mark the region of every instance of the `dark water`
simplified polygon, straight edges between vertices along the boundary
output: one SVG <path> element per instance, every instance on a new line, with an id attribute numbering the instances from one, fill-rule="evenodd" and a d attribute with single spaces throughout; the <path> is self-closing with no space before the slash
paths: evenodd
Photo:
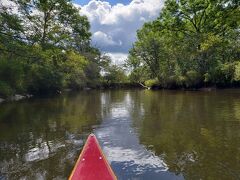
<path id="1" fill-rule="evenodd" d="M 51 98 L 33 99 L 26 101 L 4 104 L 0 105 L 0 179 L 67 179 L 89 133 L 94 132 L 98 138 L 101 145 L 114 171 L 119 179 L 150 179 L 173 180 L 184 179 L 197 180 L 202 179 L 213 180 L 218 179 L 225 180 L 233 180 L 240 179 L 240 90 L 220 90 L 212 92 L 157 91 L 138 90 L 122 91 L 88 91 Z"/>

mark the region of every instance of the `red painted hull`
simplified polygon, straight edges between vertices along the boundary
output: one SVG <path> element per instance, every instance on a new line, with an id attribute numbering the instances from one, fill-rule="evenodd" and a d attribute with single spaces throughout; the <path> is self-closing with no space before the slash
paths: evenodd
<path id="1" fill-rule="evenodd" d="M 69 178 L 69 180 L 115 180 L 117 179 L 113 172 L 104 155 L 96 138 L 92 133 L 88 138 L 86 144 L 85 144 L 76 164 Z"/>

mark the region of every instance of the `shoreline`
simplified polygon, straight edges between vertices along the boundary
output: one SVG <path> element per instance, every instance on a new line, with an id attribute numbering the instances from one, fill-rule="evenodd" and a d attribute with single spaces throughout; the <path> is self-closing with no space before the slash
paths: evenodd
<path id="1" fill-rule="evenodd" d="M 13 102 L 22 100 L 31 98 L 34 96 L 30 94 L 23 94 L 25 95 L 20 94 L 16 94 L 12 96 L 6 98 L 0 97 L 0 104 L 6 102 Z"/>
<path id="2" fill-rule="evenodd" d="M 16 94 L 9 97 L 1 97 L 0 95 L 0 104 L 4 103 L 5 102 L 14 102 L 28 99 L 44 95 L 48 95 L 50 96 L 64 93 L 73 92 L 77 92 L 93 90 L 124 90 L 128 89 L 151 90 L 155 91 L 162 90 L 167 90 L 186 91 L 195 91 L 206 92 L 210 92 L 218 90 L 231 89 L 240 89 L 240 87 L 239 86 L 233 87 L 225 86 L 227 87 L 220 87 L 214 86 L 194 88 L 165 88 L 158 86 L 154 86 L 146 88 L 137 83 L 123 83 L 119 84 L 115 83 L 116 84 L 104 84 L 94 87 L 86 87 L 79 89 L 67 89 L 59 90 L 54 93 L 46 93 L 31 95 L 33 94 Z"/>

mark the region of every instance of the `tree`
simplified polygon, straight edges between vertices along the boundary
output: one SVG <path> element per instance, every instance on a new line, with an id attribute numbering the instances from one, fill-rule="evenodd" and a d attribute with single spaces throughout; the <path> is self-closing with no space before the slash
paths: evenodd
<path id="1" fill-rule="evenodd" d="M 144 71 L 149 73 L 149 78 L 153 79 L 157 78 L 161 86 L 166 87 L 174 87 L 178 86 L 185 87 L 196 87 L 204 85 L 212 85 L 216 84 L 227 85 L 231 85 L 234 80 L 234 73 L 229 72 L 234 71 L 234 63 L 240 60 L 239 54 L 240 50 L 239 44 L 239 22 L 240 14 L 237 2 L 224 0 L 225 1 L 200 0 L 194 1 L 178 0 L 180 1 L 171 0 L 167 0 L 163 9 L 157 19 L 152 22 L 148 22 L 137 32 L 137 40 L 130 51 L 128 63 L 133 68 L 132 73 L 133 77 L 136 73 L 136 69 L 135 64 L 139 67 L 146 67 Z M 229 77 L 225 79 L 220 76 Z"/>
<path id="2" fill-rule="evenodd" d="M 89 46 L 89 42 L 91 34 L 89 31 L 90 26 L 88 21 L 86 17 L 79 14 L 79 9 L 75 8 L 72 3 L 68 0 L 28 0 L 30 1 L 22 0 L 12 0 L 17 4 L 20 13 L 20 17 L 25 25 L 25 36 L 30 44 L 39 44 L 44 49 L 50 48 L 52 47 L 69 48 L 69 47 L 82 52 L 85 47 L 85 46 Z"/>
<path id="3" fill-rule="evenodd" d="M 89 22 L 86 16 L 79 15 L 80 10 L 73 5 L 70 0 L 11 0 L 15 7 L 7 7 L 0 4 L 0 22 L 2 26 L 0 28 L 0 68 L 0 95 L 4 95 L 8 96 L 16 92 L 25 93 L 38 93 L 55 92 L 65 88 L 72 88 L 76 89 L 88 86 L 96 86 L 100 81 L 101 59 L 101 54 L 98 49 L 91 47 L 90 42 L 91 33 L 89 32 L 90 26 Z"/>
<path id="4" fill-rule="evenodd" d="M 105 79 L 107 84 L 116 84 L 123 83 L 127 82 L 127 77 L 124 71 L 120 66 L 114 65 L 110 65 L 105 73 L 104 79 Z"/>

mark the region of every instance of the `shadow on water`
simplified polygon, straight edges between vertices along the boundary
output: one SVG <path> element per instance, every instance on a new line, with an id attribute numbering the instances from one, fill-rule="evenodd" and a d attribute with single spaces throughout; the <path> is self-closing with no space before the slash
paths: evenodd
<path id="1" fill-rule="evenodd" d="M 69 175 L 89 133 L 94 132 L 97 136 L 102 147 L 112 167 L 119 179 L 165 179 L 169 180 L 176 179 L 240 179 L 240 92 L 236 90 L 222 90 L 211 92 L 158 91 L 124 90 L 117 90 L 113 91 L 90 91 L 68 94 L 52 98 L 44 98 L 5 104 L 0 105 L 0 179 L 66 179 Z"/>
<path id="2" fill-rule="evenodd" d="M 1 178 L 5 179 L 54 179 L 64 179 L 68 176 L 83 145 L 83 142 L 94 127 L 101 123 L 101 111 L 100 94 L 95 94 L 90 98 L 85 98 L 85 94 L 79 95 L 73 94 L 75 95 L 66 95 L 61 97 L 38 99 L 6 104 L 0 107 L 0 156 Z"/>
<path id="3" fill-rule="evenodd" d="M 188 92 L 164 91 L 156 93 L 148 91 L 143 95 L 139 97 L 144 110 L 144 114 L 141 118 L 137 119 L 135 125 L 138 129 L 140 142 L 157 155 L 162 157 L 169 168 L 168 170 L 177 174 L 182 174 L 185 179 L 240 179 L 240 115 L 240 91 L 224 91 L 220 91 L 207 93 L 203 92 Z M 138 120 L 141 119 L 141 124 Z"/>

